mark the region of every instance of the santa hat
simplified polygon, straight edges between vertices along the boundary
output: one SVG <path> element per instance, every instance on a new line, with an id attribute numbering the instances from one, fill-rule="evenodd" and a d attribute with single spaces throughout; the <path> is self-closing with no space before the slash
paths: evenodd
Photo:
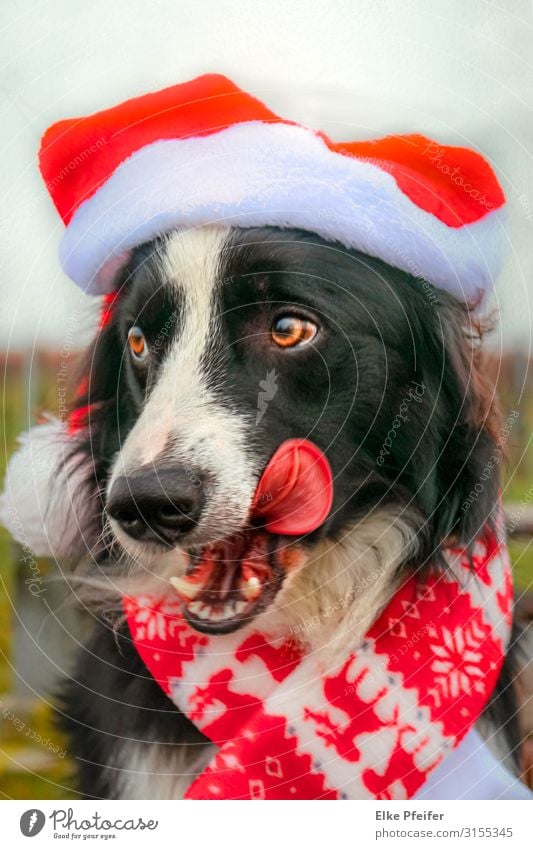
<path id="1" fill-rule="evenodd" d="M 379 258 L 470 302 L 479 301 L 490 288 L 499 269 L 504 239 L 502 216 L 505 198 L 491 167 L 481 155 L 466 148 L 441 145 L 421 135 L 392 136 L 368 141 L 334 142 L 324 134 L 277 116 L 258 100 L 221 75 L 205 75 L 197 79 L 136 98 L 85 118 L 65 120 L 53 125 L 43 136 L 39 164 L 47 187 L 66 228 L 59 251 L 64 271 L 87 292 L 100 295 L 113 288 L 113 276 L 134 247 L 172 229 L 214 223 L 247 228 L 268 225 L 306 230 Z"/>

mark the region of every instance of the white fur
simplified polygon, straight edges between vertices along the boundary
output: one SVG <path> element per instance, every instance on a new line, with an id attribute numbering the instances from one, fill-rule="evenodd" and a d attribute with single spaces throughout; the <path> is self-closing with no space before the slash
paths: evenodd
<path id="1" fill-rule="evenodd" d="M 85 538 L 84 530 L 88 509 L 85 499 L 81 504 L 79 487 L 88 469 L 67 458 L 75 445 L 64 422 L 52 419 L 33 428 L 19 437 L 20 448 L 9 461 L 0 502 L 0 520 L 18 542 L 37 556 L 66 557 L 81 554 L 92 543 Z"/>
<path id="2" fill-rule="evenodd" d="M 337 653 L 347 653 L 351 645 L 356 646 L 396 590 L 395 576 L 400 566 L 411 558 L 416 550 L 416 527 L 409 517 L 390 510 L 379 510 L 346 531 L 340 541 L 324 540 L 312 551 L 305 565 L 287 579 L 272 608 L 264 616 L 271 624 L 273 619 L 311 651 L 319 651 L 332 662 Z"/>
<path id="3" fill-rule="evenodd" d="M 182 746 L 169 744 L 145 743 L 124 740 L 119 744 L 115 766 L 116 774 L 113 783 L 116 797 L 123 799 L 172 799 L 177 800 L 182 799 L 195 777 L 201 773 L 213 755 L 215 747 L 211 745 L 198 756 L 198 750 L 193 746 Z"/>

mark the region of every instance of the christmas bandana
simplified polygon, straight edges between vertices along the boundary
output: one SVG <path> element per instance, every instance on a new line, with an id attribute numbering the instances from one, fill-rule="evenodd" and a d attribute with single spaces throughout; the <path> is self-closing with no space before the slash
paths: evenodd
<path id="1" fill-rule="evenodd" d="M 357 647 L 347 649 L 344 657 L 326 661 L 324 652 L 309 653 L 288 634 L 271 633 L 254 622 L 229 635 L 207 636 L 194 630 L 182 617 L 180 600 L 173 592 L 160 598 L 144 596 L 123 600 L 131 637 L 148 670 L 180 710 L 218 747 L 206 769 L 193 781 L 185 797 L 193 799 L 412 799 L 438 764 L 453 750 L 478 719 L 494 689 L 505 653 L 511 626 L 512 586 L 507 552 L 502 536 L 486 529 L 475 544 L 472 563 L 463 549 L 448 550 L 446 572 L 407 578 Z"/>

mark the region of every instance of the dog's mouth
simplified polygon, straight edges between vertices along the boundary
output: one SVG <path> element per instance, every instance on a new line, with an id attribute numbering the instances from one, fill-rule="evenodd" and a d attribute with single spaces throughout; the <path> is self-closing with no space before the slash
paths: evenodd
<path id="1" fill-rule="evenodd" d="M 306 558 L 302 537 L 319 528 L 330 512 L 333 495 L 332 474 L 326 458 L 314 444 L 306 440 L 290 439 L 281 445 L 268 463 L 257 488 L 251 509 L 249 526 L 239 533 L 187 552 L 188 564 L 184 575 L 170 579 L 181 600 L 183 617 L 198 631 L 213 634 L 230 633 L 248 623 L 271 605 L 282 586 L 287 574 L 302 565 Z"/>
<path id="2" fill-rule="evenodd" d="M 230 633 L 245 625 L 272 604 L 290 570 L 302 565 L 305 559 L 303 546 L 296 544 L 288 545 L 286 539 L 261 529 L 249 528 L 242 533 L 204 547 L 201 551 L 188 551 L 189 562 L 184 576 L 171 578 L 171 582 L 180 597 L 183 616 L 195 630 L 212 634 Z"/>

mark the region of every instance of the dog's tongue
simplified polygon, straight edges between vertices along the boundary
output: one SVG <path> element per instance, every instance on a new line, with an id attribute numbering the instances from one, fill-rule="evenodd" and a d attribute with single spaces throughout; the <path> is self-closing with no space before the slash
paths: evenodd
<path id="1" fill-rule="evenodd" d="M 318 447 L 308 440 L 292 439 L 282 443 L 270 460 L 261 478 L 256 491 L 252 512 L 252 518 L 259 517 L 263 519 L 267 530 L 272 533 L 286 535 L 301 535 L 309 533 L 319 527 L 327 517 L 331 508 L 333 497 L 333 485 L 331 469 L 325 456 Z"/>
<path id="2" fill-rule="evenodd" d="M 306 440 L 292 439 L 283 443 L 274 454 L 263 473 L 256 491 L 251 513 L 252 525 L 245 532 L 208 546 L 191 561 L 184 575 L 169 579 L 181 598 L 184 616 L 195 629 L 212 633 L 228 633 L 242 625 L 272 601 L 280 587 L 286 570 L 295 565 L 298 555 L 291 546 L 272 549 L 269 539 L 270 534 L 301 536 L 318 528 L 330 513 L 333 496 L 332 474 L 327 459 L 314 444 Z M 259 520 L 260 527 L 253 521 Z"/>

